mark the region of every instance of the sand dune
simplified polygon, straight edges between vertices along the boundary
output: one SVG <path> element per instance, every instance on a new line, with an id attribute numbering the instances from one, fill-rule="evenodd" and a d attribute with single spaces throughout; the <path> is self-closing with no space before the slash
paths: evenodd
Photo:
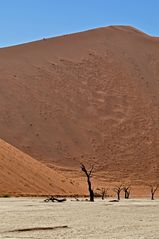
<path id="1" fill-rule="evenodd" d="M 0 195 L 48 195 L 53 194 L 62 195 L 78 193 L 80 191 L 79 186 L 70 181 L 64 177 L 57 173 L 52 169 L 49 168 L 36 160 L 18 150 L 14 147 L 1 140 L 0 141 L 0 167 L 1 171 L 0 176 Z"/>
<path id="2" fill-rule="evenodd" d="M 105 182 L 131 181 L 135 184 L 159 180 L 159 97 L 159 38 L 152 37 L 131 27 L 123 26 L 113 26 L 88 31 L 39 41 L 12 47 L 0 49 L 0 137 L 28 154 L 52 167 L 70 178 L 80 178 L 79 170 L 79 162 L 84 162 L 88 164 L 96 163 L 96 179 Z"/>

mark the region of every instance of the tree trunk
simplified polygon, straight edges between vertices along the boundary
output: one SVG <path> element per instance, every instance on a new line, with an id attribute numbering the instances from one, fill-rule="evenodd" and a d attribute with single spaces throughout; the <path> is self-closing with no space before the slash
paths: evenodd
<path id="1" fill-rule="evenodd" d="M 120 192 L 118 192 L 117 195 L 118 200 L 120 200 Z"/>
<path id="2" fill-rule="evenodd" d="M 93 190 L 90 190 L 90 201 L 93 202 L 94 202 L 94 194 Z"/>
<path id="3" fill-rule="evenodd" d="M 89 171 L 85 168 L 84 164 L 81 164 L 81 169 L 85 174 L 87 178 L 88 188 L 90 199 L 91 202 L 94 202 L 94 193 L 91 186 L 91 180 L 90 180 L 93 168 L 95 167 L 93 166 L 92 166 L 90 171 Z"/>
<path id="4" fill-rule="evenodd" d="M 125 199 L 129 199 L 129 197 L 130 193 L 127 191 L 125 191 Z"/>
<path id="5" fill-rule="evenodd" d="M 151 200 L 154 200 L 154 193 L 152 193 Z"/>
<path id="6" fill-rule="evenodd" d="M 90 201 L 93 202 L 94 202 L 94 193 L 91 187 L 91 184 L 90 177 L 87 177 L 88 183 L 88 188 L 90 196 Z"/>

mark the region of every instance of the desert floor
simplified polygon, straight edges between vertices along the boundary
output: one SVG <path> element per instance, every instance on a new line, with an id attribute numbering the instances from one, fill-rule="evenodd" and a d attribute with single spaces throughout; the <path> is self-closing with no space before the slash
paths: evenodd
<path id="1" fill-rule="evenodd" d="M 23 238 L 30 238 L 43 239 L 48 238 L 63 239 L 67 238 L 71 239 L 81 239 L 79 238 L 88 239 L 92 238 L 111 239 L 115 238 L 134 239 L 159 239 L 159 200 L 152 201 L 144 199 L 138 199 L 122 200 L 119 202 L 109 202 L 109 200 L 101 201 L 103 200 L 98 199 L 93 203 L 82 201 L 84 202 L 71 201 L 74 199 L 68 199 L 67 202 L 61 203 L 44 203 L 42 198 L 0 198 L 0 238 L 10 238 L 14 239 Z M 16 230 L 27 229 L 30 228 L 38 230 L 24 231 L 13 231 Z M 40 230 L 37 228 L 45 228 L 47 227 L 52 227 L 53 229 Z"/>

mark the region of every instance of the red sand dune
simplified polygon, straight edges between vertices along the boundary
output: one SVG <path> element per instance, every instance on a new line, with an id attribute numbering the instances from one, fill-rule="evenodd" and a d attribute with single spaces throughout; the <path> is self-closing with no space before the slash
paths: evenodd
<path id="1" fill-rule="evenodd" d="M 71 182 L 67 179 L 54 171 L 54 170 L 49 168 L 36 160 L 18 150 L 14 147 L 1 140 L 0 141 L 0 195 L 50 195 L 54 194 L 59 195 L 69 195 L 81 192 L 80 186 L 72 181 Z"/>
<path id="2" fill-rule="evenodd" d="M 24 152 L 54 168 L 67 177 L 80 179 L 79 168 L 79 163 L 84 161 L 87 165 L 96 164 L 97 183 L 128 181 L 137 184 L 149 183 L 151 181 L 159 182 L 159 61 L 159 38 L 151 37 L 131 27 L 117 26 L 112 26 L 64 36 L 47 39 L 17 46 L 0 49 L 0 137 Z"/>

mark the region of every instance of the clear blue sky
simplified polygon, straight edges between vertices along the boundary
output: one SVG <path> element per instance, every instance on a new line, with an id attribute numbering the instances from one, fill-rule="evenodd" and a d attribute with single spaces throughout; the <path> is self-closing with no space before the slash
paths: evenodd
<path id="1" fill-rule="evenodd" d="M 151 35 L 159 36 L 159 0 L 0 0 L 0 47 L 18 44 L 39 39 L 44 38 L 81 31 L 88 29 L 104 26 L 113 25 L 131 25 L 142 30 Z"/>

